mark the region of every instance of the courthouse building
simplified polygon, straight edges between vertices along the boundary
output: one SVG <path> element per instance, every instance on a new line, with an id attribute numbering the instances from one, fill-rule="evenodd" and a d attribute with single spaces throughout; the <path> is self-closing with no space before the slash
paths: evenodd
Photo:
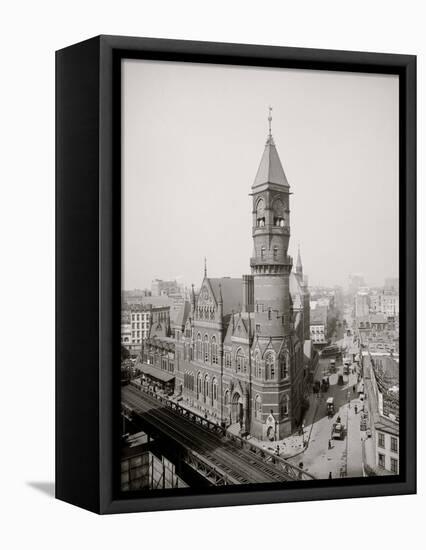
<path id="1" fill-rule="evenodd" d="M 182 397 L 182 402 L 223 425 L 234 425 L 242 433 L 249 433 L 261 439 L 277 440 L 287 436 L 299 425 L 303 412 L 308 367 L 304 359 L 304 343 L 310 339 L 310 318 L 309 295 L 299 251 L 295 272 L 288 251 L 290 235 L 290 188 L 272 136 L 269 132 L 262 158 L 251 190 L 253 255 L 250 261 L 251 273 L 238 278 L 210 278 L 205 270 L 199 293 L 192 292 L 189 302 L 173 325 L 173 347 L 170 339 L 171 333 L 161 335 L 161 323 L 152 326 L 153 333 L 143 345 L 142 365 L 161 365 L 165 346 L 168 357 L 163 369 L 170 378 L 172 362 L 175 381 L 175 394 Z"/>

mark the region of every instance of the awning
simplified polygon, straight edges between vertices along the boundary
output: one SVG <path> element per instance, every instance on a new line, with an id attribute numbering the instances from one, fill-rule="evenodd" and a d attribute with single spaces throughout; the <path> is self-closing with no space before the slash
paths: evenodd
<path id="1" fill-rule="evenodd" d="M 141 369 L 143 374 L 144 374 L 149 377 L 164 382 L 169 382 L 175 378 L 176 377 L 172 374 L 161 370 L 151 366 L 145 365 L 143 365 Z"/>

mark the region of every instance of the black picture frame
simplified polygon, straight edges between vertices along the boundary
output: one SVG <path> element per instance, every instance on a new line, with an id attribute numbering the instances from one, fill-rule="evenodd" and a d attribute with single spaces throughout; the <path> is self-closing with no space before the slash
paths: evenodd
<path id="1" fill-rule="evenodd" d="M 101 514 L 326 499 L 407 494 L 416 493 L 416 56 L 386 54 L 110 36 L 99 36 L 56 52 L 56 498 Z M 243 486 L 235 490 L 224 489 L 125 497 L 118 491 L 120 470 L 118 451 L 119 396 L 120 382 L 115 364 L 119 364 L 120 299 L 120 170 L 121 126 L 120 103 L 120 67 L 122 58 L 131 58 L 223 64 L 394 74 L 399 75 L 400 151 L 399 167 L 400 221 L 400 353 L 403 358 L 400 385 L 401 414 L 400 475 L 389 477 L 305 481 L 282 485 Z"/>

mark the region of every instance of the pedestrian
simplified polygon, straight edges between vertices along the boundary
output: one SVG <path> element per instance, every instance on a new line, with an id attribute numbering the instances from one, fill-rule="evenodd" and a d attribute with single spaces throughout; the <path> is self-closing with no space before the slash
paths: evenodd
<path id="1" fill-rule="evenodd" d="M 331 440 L 329 438 L 328 443 L 328 449 L 331 449 L 332 448 L 331 444 Z"/>

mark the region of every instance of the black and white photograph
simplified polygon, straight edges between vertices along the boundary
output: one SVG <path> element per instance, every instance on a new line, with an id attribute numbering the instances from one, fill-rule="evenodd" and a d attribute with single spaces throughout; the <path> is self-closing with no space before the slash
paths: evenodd
<path id="1" fill-rule="evenodd" d="M 120 485 L 122 493 L 193 489 L 210 487 L 367 477 L 398 476 L 400 470 L 399 253 L 399 77 L 395 74 L 357 73 L 132 59 L 121 60 L 121 335 L 121 352 Z"/>
<path id="2" fill-rule="evenodd" d="M 24 0 L 2 6 L 3 73 L 2 98 L 2 335 L 2 521 L 0 547 L 9 550 L 137 550 L 269 550 L 292 549 L 399 550 L 422 537 L 426 492 L 422 467 L 426 450 L 425 349 L 425 257 L 424 114 L 426 37 L 422 2 L 248 0 L 68 1 Z"/>

